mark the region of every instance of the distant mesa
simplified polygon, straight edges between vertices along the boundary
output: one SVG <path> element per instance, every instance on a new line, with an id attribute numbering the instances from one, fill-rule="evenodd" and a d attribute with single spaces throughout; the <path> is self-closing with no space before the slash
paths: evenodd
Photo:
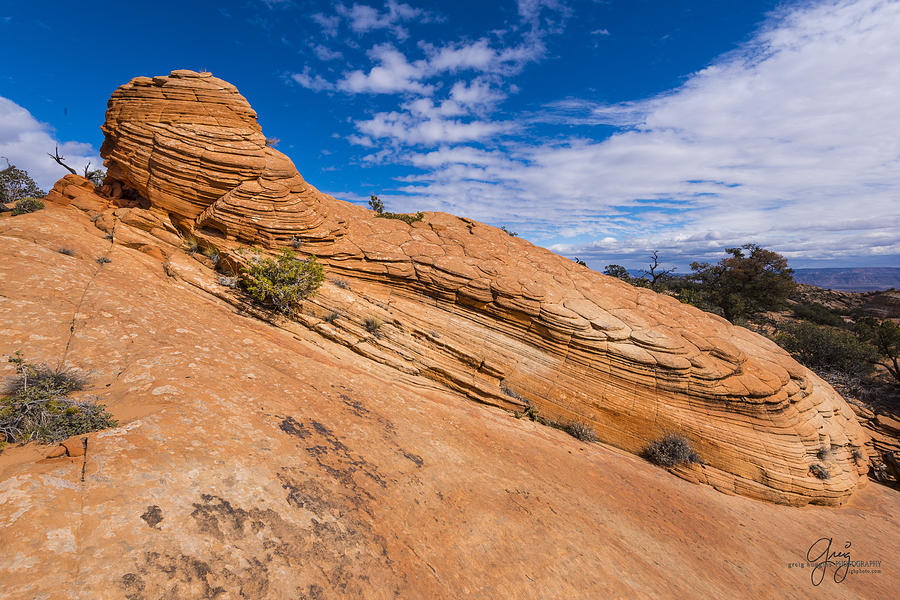
<path id="1" fill-rule="evenodd" d="M 878 291 L 892 289 L 900 289 L 900 267 L 858 267 L 856 268 L 808 268 L 794 269 L 794 277 L 799 283 L 813 285 L 821 288 L 852 292 L 861 292 Z"/>
<path id="2" fill-rule="evenodd" d="M 303 179 L 287 156 L 267 145 L 253 109 L 234 86 L 207 73 L 178 70 L 167 76 L 137 77 L 114 92 L 108 104 L 102 150 L 109 176 L 102 201 L 130 207 L 116 211 L 116 219 L 159 231 L 173 223 L 183 233 L 215 246 L 224 261 L 240 261 L 239 246 L 249 244 L 272 250 L 289 245 L 319 258 L 332 278 L 339 277 L 350 285 L 324 285 L 299 323 L 369 359 L 394 367 L 399 376 L 428 377 L 471 399 L 521 413 L 529 409 L 552 421 L 587 423 L 601 441 L 637 454 L 669 433 L 686 437 L 701 461 L 672 469 L 677 475 L 730 492 L 791 505 L 844 503 L 865 480 L 866 466 L 855 461 L 867 438 L 847 404 L 831 387 L 766 338 L 669 297 L 610 278 L 493 227 L 444 213 L 427 212 L 419 223 L 376 218 L 372 212 L 324 194 Z M 85 205 L 91 192 L 69 175 L 57 184 L 49 199 Z M 830 449 L 824 477 L 813 474 L 823 446 Z M 376 337 L 360 324 L 377 316 L 384 324 Z M 315 314 L 341 314 L 327 322 Z"/>

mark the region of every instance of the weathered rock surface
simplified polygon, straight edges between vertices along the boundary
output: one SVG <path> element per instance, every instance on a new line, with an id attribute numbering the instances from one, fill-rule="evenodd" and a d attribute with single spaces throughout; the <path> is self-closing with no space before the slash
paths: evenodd
<path id="1" fill-rule="evenodd" d="M 611 279 L 492 227 L 442 213 L 426 213 L 424 220 L 413 224 L 375 217 L 371 212 L 323 194 L 304 181 L 287 157 L 266 145 L 253 109 L 232 85 L 206 74 L 177 70 L 167 77 L 139 77 L 118 89 L 109 101 L 102 151 L 116 190 L 124 190 L 158 217 L 160 232 L 172 224 L 217 248 L 227 263 L 241 260 L 234 250 L 243 242 L 275 248 L 293 243 L 304 253 L 317 255 L 333 274 L 350 281 L 349 289 L 329 288 L 311 303 L 304 323 L 329 338 L 403 372 L 430 378 L 479 401 L 521 411 L 528 403 L 549 419 L 589 422 L 603 441 L 636 453 L 668 431 L 688 437 L 706 463 L 678 470 L 681 475 L 732 492 L 788 504 L 840 504 L 864 481 L 865 461 L 858 458 L 866 439 L 850 408 L 830 387 L 765 338 L 668 297 Z M 829 448 L 828 479 L 817 479 L 810 470 L 822 448 Z M 378 337 L 366 332 L 361 324 L 370 316 L 386 323 Z M 322 319 L 334 311 L 342 316 L 329 324 Z"/>
<path id="2" fill-rule="evenodd" d="M 581 443 L 561 432 L 461 398 L 435 382 L 367 359 L 317 333 L 326 326 L 310 315 L 311 327 L 289 323 L 269 324 L 241 311 L 231 290 L 216 285 L 214 271 L 168 243 L 171 224 L 153 209 L 118 208 L 91 194 L 80 178 L 66 177 L 50 197 L 72 200 L 68 206 L 49 201 L 45 211 L 14 217 L 0 216 L 0 356 L 21 349 L 28 358 L 79 370 L 90 379 L 88 393 L 108 405 L 122 426 L 88 436 L 87 454 L 79 456 L 80 438 L 67 441 L 68 457 L 49 446 L 9 447 L 0 456 L 0 596 L 5 600 L 61 599 L 462 598 L 888 598 L 895 594 L 900 550 L 899 494 L 875 483 L 857 491 L 844 508 L 781 506 L 732 495 L 683 481 L 631 454 L 602 445 Z M 881 561 L 880 573 L 850 574 L 838 585 L 831 566 L 818 588 L 810 583 L 810 570 L 788 566 L 805 560 L 808 547 L 825 535 L 841 548 L 850 540 L 852 560 Z M 319 301 L 365 304 L 378 286 L 354 278 L 346 290 L 326 281 Z M 396 326 L 386 323 L 383 339 L 367 342 L 372 354 L 402 338 Z M 467 320 L 451 315 L 435 340 L 456 339 Z M 0 360 L 0 377 L 12 374 L 12 366 Z"/>

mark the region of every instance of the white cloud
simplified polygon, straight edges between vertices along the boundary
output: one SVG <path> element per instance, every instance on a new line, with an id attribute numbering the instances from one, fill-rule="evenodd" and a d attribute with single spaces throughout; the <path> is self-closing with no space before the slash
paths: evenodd
<path id="1" fill-rule="evenodd" d="M 343 54 L 339 51 L 333 50 L 321 44 L 315 44 L 311 46 L 317 58 L 323 61 L 330 61 L 343 58 Z"/>
<path id="2" fill-rule="evenodd" d="M 322 28 L 322 33 L 327 37 L 335 37 L 337 34 L 340 21 L 340 17 L 336 15 L 325 15 L 321 13 L 314 13 L 309 17 Z"/>
<path id="3" fill-rule="evenodd" d="M 526 64 L 540 60 L 547 53 L 542 39 L 549 33 L 562 31 L 561 24 L 571 12 L 557 0 L 524 0 L 519 3 L 520 18 L 529 29 L 521 34 L 518 43 L 496 47 L 485 38 L 472 41 L 459 41 L 441 44 L 420 41 L 418 45 L 425 56 L 421 59 L 411 60 L 391 43 L 376 44 L 367 54 L 375 64 L 369 70 L 357 69 L 345 72 L 340 80 L 330 85 L 320 75 L 313 75 L 305 70 L 300 75 L 301 85 L 316 90 L 338 89 L 347 93 L 401 94 L 412 93 L 429 95 L 436 86 L 425 82 L 447 74 L 474 71 L 491 77 L 491 83 L 495 84 L 504 78 L 519 73 Z M 420 23 L 436 21 L 437 17 L 419 8 L 389 0 L 382 11 L 367 5 L 355 4 L 349 7 L 338 3 L 335 15 L 314 14 L 310 17 L 320 25 L 326 37 L 336 37 L 341 20 L 346 20 L 350 29 L 360 34 L 382 29 L 389 29 L 398 41 L 403 42 L 409 35 L 401 23 L 414 19 Z M 342 54 L 321 45 L 314 45 L 313 50 L 321 60 L 339 59 Z M 488 91 L 488 83 L 482 79 L 468 83 L 482 93 Z M 352 40 L 344 40 L 350 47 L 359 48 Z M 494 103 L 498 93 L 493 89 Z"/>
<path id="4" fill-rule="evenodd" d="M 420 44 L 428 57 L 429 70 L 434 74 L 445 72 L 455 73 L 460 71 L 473 70 L 491 74 L 510 76 L 519 73 L 526 64 L 539 60 L 544 56 L 546 49 L 540 37 L 529 35 L 521 44 L 497 48 L 491 45 L 489 41 L 483 38 L 473 42 L 459 42 L 438 46 L 428 43 Z"/>
<path id="5" fill-rule="evenodd" d="M 89 144 L 72 141 L 60 142 L 51 127 L 34 118 L 29 111 L 7 98 L 0 97 L 0 156 L 6 157 L 15 166 L 26 171 L 44 191 L 48 191 L 58 179 L 67 174 L 66 170 L 54 162 L 48 155 L 58 146 L 60 155 L 64 157 L 68 165 L 80 172 L 90 160 L 92 168 L 101 168 L 102 160 Z M 3 161 L 1 168 L 7 166 Z"/>
<path id="6" fill-rule="evenodd" d="M 319 75 L 312 75 L 308 66 L 305 66 L 302 72 L 290 74 L 289 76 L 291 80 L 305 88 L 315 91 L 325 91 L 334 89 L 334 84 L 326 80 Z"/>
<path id="7" fill-rule="evenodd" d="M 369 148 L 374 147 L 375 145 L 374 141 L 370 138 L 366 136 L 360 136 L 353 134 L 346 137 L 347 142 L 353 145 L 357 145 Z"/>
<path id="8" fill-rule="evenodd" d="M 498 166 L 503 163 L 508 164 L 508 159 L 501 153 L 496 151 L 491 152 L 468 146 L 457 146 L 451 147 L 445 145 L 434 151 L 426 153 L 414 153 L 407 155 L 406 159 L 415 166 L 431 168 L 444 166 L 452 164 L 463 164 L 481 166 Z"/>
<path id="9" fill-rule="evenodd" d="M 533 34 L 544 31 L 550 33 L 560 33 L 566 21 L 573 13 L 563 0 L 518 0 L 518 12 L 523 23 L 529 25 Z"/>
<path id="10" fill-rule="evenodd" d="M 450 97 L 452 101 L 462 106 L 470 108 L 478 112 L 489 110 L 504 99 L 506 95 L 492 86 L 485 80 L 477 78 L 469 82 L 461 81 L 455 82 L 450 91 Z"/>
<path id="11" fill-rule="evenodd" d="M 445 119 L 435 115 L 422 119 L 408 112 L 399 112 L 393 111 L 377 113 L 370 119 L 354 122 L 360 132 L 375 139 L 386 138 L 395 144 L 432 146 L 442 143 L 457 143 L 480 140 L 506 132 L 510 129 L 509 124 L 474 120 L 468 121 Z"/>
<path id="12" fill-rule="evenodd" d="M 407 204 L 450 207 L 475 218 L 512 224 L 539 241 L 562 243 L 559 231 L 581 237 L 568 245 L 577 252 L 641 257 L 655 247 L 675 256 L 709 256 L 727 246 L 755 240 L 799 259 L 900 255 L 900 103 L 900 2 L 885 0 L 833 0 L 798 6 L 774 16 L 749 43 L 689 77 L 682 87 L 652 99 L 612 106 L 572 100 L 549 107 L 551 120 L 579 123 L 609 123 L 626 129 L 602 141 L 579 139 L 560 140 L 552 144 L 509 143 L 506 160 L 481 166 L 478 181 L 465 179 L 459 165 L 442 162 L 400 190 L 408 194 Z M 586 236 L 603 242 L 584 242 Z"/>
<path id="13" fill-rule="evenodd" d="M 421 21 L 427 22 L 429 18 L 423 9 L 416 8 L 404 3 L 399 3 L 393 0 L 388 0 L 385 5 L 385 11 L 382 12 L 368 5 L 355 4 L 349 8 L 340 3 L 336 9 L 338 14 L 347 19 L 350 27 L 354 32 L 362 34 L 381 29 L 389 29 L 400 41 L 408 38 L 408 32 L 400 23 L 417 18 Z"/>
<path id="14" fill-rule="evenodd" d="M 379 64 L 370 69 L 368 73 L 358 70 L 347 73 L 336 85 L 338 89 L 350 93 L 367 93 L 388 94 L 404 92 L 410 93 L 427 94 L 431 93 L 433 86 L 423 84 L 420 80 L 424 77 L 426 70 L 426 64 L 420 60 L 412 63 L 407 61 L 406 57 L 390 43 L 375 45 L 368 53 L 371 58 Z"/>

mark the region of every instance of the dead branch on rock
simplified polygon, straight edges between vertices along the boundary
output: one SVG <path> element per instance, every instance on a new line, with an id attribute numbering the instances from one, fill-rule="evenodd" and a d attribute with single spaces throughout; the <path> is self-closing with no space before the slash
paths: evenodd
<path id="1" fill-rule="evenodd" d="M 55 149 L 55 154 L 48 154 L 51 158 L 61 166 L 68 170 L 72 175 L 77 175 L 77 172 L 72 168 L 63 162 L 65 159 L 65 157 L 61 157 L 58 152 L 58 144 Z M 87 168 L 86 173 L 87 175 Z"/>

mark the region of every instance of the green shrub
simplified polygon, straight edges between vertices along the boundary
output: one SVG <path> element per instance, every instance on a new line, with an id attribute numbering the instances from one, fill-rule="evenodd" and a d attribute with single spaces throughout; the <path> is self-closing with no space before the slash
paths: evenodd
<path id="1" fill-rule="evenodd" d="M 723 316 L 730 321 L 765 311 L 781 308 L 790 294 L 796 287 L 792 270 L 788 266 L 787 260 L 781 255 L 752 243 L 724 250 L 728 256 L 715 264 L 693 262 L 690 266 L 692 273 L 688 278 L 693 282 L 702 303 L 718 307 L 722 310 Z"/>
<path id="2" fill-rule="evenodd" d="M 775 341 L 794 356 L 801 363 L 815 370 L 831 370 L 843 373 L 860 375 L 870 372 L 877 353 L 873 347 L 859 339 L 850 332 L 806 322 L 787 324 L 781 332 L 776 335 Z"/>
<path id="3" fill-rule="evenodd" d="M 323 270 L 314 255 L 305 260 L 300 260 L 293 251 L 285 249 L 278 258 L 254 256 L 250 260 L 250 264 L 241 270 L 241 287 L 251 298 L 264 307 L 281 313 L 288 316 L 294 315 L 303 300 L 315 293 L 324 279 Z"/>
<path id="4" fill-rule="evenodd" d="M 836 327 L 844 326 L 844 322 L 838 313 L 821 304 L 813 302 L 797 304 L 793 309 L 793 312 L 796 317 L 801 319 L 822 325 L 828 325 Z"/>
<path id="5" fill-rule="evenodd" d="M 24 198 L 24 199 L 17 201 L 12 210 L 14 216 L 23 214 L 32 213 L 45 208 L 45 204 L 42 200 L 35 198 Z"/>
<path id="6" fill-rule="evenodd" d="M 40 189 L 27 172 L 17 168 L 7 161 L 7 167 L 0 170 L 0 204 L 4 204 L 12 202 L 17 202 L 24 199 L 44 197 L 46 194 Z"/>
<path id="7" fill-rule="evenodd" d="M 408 224 L 423 220 L 424 215 L 421 211 L 414 214 L 408 214 L 385 212 L 385 207 L 383 201 L 379 199 L 376 195 L 372 194 L 369 201 L 370 208 L 376 213 L 376 217 L 382 218 L 402 220 Z"/>
<path id="8" fill-rule="evenodd" d="M 27 363 L 19 352 L 8 361 L 16 365 L 17 375 L 7 380 L 3 387 L 0 402 L 0 444 L 25 442 L 34 440 L 48 443 L 62 440 L 77 435 L 117 426 L 116 422 L 103 406 L 86 400 L 74 400 L 67 397 L 71 392 L 83 389 L 85 381 L 73 372 L 52 370 L 45 366 Z"/>
<path id="9" fill-rule="evenodd" d="M 401 220 L 411 225 L 412 223 L 423 220 L 424 216 L 424 212 L 418 212 L 414 214 L 407 214 L 384 212 L 375 216 L 382 218 Z"/>
<path id="10" fill-rule="evenodd" d="M 339 312 L 335 311 L 333 311 L 327 315 L 324 319 L 325 322 L 331 324 L 335 322 L 341 316 Z"/>
<path id="11" fill-rule="evenodd" d="M 864 340 L 870 343 L 876 350 L 878 363 L 886 369 L 894 378 L 896 383 L 900 383 L 900 324 L 887 320 L 880 320 L 869 317 L 864 317 L 857 324 L 857 334 Z"/>
<path id="12" fill-rule="evenodd" d="M 672 467 L 684 464 L 695 463 L 701 462 L 699 456 L 692 448 L 688 440 L 683 436 L 670 434 L 650 444 L 645 450 L 643 454 L 646 459 L 655 464 L 666 467 Z"/>

